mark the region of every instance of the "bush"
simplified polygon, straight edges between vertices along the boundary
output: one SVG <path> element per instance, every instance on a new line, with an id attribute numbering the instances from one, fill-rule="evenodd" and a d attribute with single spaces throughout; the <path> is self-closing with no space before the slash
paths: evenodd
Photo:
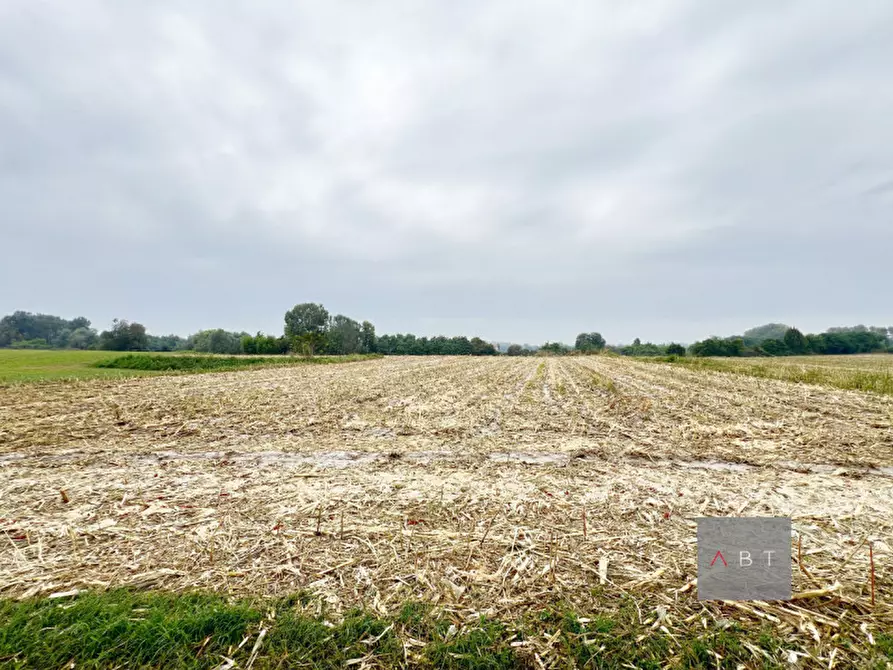
<path id="1" fill-rule="evenodd" d="M 12 342 L 8 347 L 15 349 L 51 349 L 52 347 L 44 338 L 35 338 L 28 340 L 21 340 Z"/>
<path id="2" fill-rule="evenodd" d="M 155 371 L 193 371 L 233 369 L 252 366 L 276 364 L 276 359 L 227 356 L 195 356 L 187 355 L 165 356 L 145 354 L 131 354 L 97 363 L 95 367 L 104 368 Z"/>
<path id="3" fill-rule="evenodd" d="M 233 356 L 156 355 L 152 354 L 130 354 L 96 363 L 93 367 L 102 368 L 153 371 L 173 371 L 194 372 L 236 370 L 241 368 L 261 366 L 286 366 L 313 363 L 323 364 L 349 362 L 378 358 L 378 355 L 354 355 L 338 357 L 319 357 L 311 359 Z"/>

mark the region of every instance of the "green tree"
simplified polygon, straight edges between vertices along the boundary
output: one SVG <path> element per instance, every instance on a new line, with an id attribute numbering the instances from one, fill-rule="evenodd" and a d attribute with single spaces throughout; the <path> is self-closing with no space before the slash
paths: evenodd
<path id="1" fill-rule="evenodd" d="M 255 338 L 247 334 L 242 337 L 240 341 L 241 349 L 242 353 L 247 354 L 257 354 L 257 343 Z"/>
<path id="2" fill-rule="evenodd" d="M 361 327 L 358 322 L 343 315 L 337 315 L 328 322 L 326 352 L 338 355 L 347 355 L 361 352 Z"/>
<path id="3" fill-rule="evenodd" d="M 510 344 L 506 352 L 508 356 L 519 356 L 523 355 L 523 348 L 518 344 Z"/>
<path id="4" fill-rule="evenodd" d="M 564 354 L 569 351 L 569 347 L 561 343 L 557 342 L 547 342 L 539 348 L 539 351 L 549 354 Z"/>
<path id="5" fill-rule="evenodd" d="M 792 327 L 787 330 L 784 335 L 783 340 L 789 352 L 793 354 L 801 354 L 806 352 L 807 348 L 807 342 L 802 332 L 797 329 Z"/>
<path id="6" fill-rule="evenodd" d="M 368 321 L 363 321 L 360 330 L 360 343 L 362 353 L 375 353 L 377 349 L 376 344 L 376 337 L 374 325 Z"/>
<path id="7" fill-rule="evenodd" d="M 757 345 L 766 340 L 771 339 L 783 339 L 786 332 L 790 327 L 780 323 L 770 323 L 761 326 L 755 327 L 745 331 L 743 335 L 743 339 L 746 346 L 752 346 Z"/>
<path id="8" fill-rule="evenodd" d="M 99 337 L 99 348 L 104 350 L 121 351 L 143 351 L 148 349 L 148 340 L 145 327 L 141 324 L 125 320 L 114 319 L 112 328 L 101 333 Z"/>
<path id="9" fill-rule="evenodd" d="M 242 352 L 248 354 L 259 354 L 263 355 L 282 354 L 288 353 L 290 346 L 290 342 L 287 338 L 283 337 L 278 338 L 274 336 L 270 336 L 258 331 L 256 335 L 252 337 L 246 334 L 241 337 Z"/>
<path id="10" fill-rule="evenodd" d="M 302 303 L 295 306 L 285 313 L 285 335 L 290 338 L 308 333 L 314 333 L 325 334 L 329 323 L 329 313 L 321 304 L 311 303 Z"/>
<path id="11" fill-rule="evenodd" d="M 229 332 L 222 329 L 214 329 L 200 331 L 190 336 L 187 341 L 186 348 L 203 353 L 228 354 L 238 354 L 242 352 L 241 338 L 248 333 L 241 333 Z"/>
<path id="12" fill-rule="evenodd" d="M 770 356 L 785 356 L 791 353 L 786 344 L 785 340 L 771 338 L 765 340 L 760 344 L 760 348 L 766 354 Z"/>
<path id="13" fill-rule="evenodd" d="M 177 351 L 185 349 L 187 344 L 187 340 L 179 336 L 172 334 L 161 336 L 148 335 L 148 349 L 151 351 Z"/>
<path id="14" fill-rule="evenodd" d="M 715 336 L 699 342 L 695 342 L 691 347 L 691 352 L 693 356 L 704 357 L 716 356 L 723 357 L 734 357 L 743 356 L 746 350 L 743 338 L 738 337 L 724 339 Z"/>
<path id="15" fill-rule="evenodd" d="M 575 344 L 575 349 L 582 352 L 600 351 L 604 349 L 606 344 L 605 340 L 599 332 L 592 332 L 590 333 L 581 333 L 577 336 Z"/>
<path id="16" fill-rule="evenodd" d="M 326 342 L 326 338 L 323 333 L 311 331 L 308 331 L 292 337 L 290 349 L 293 353 L 299 353 L 305 356 L 312 358 L 317 351 L 324 346 Z"/>
<path id="17" fill-rule="evenodd" d="M 489 343 L 478 337 L 473 337 L 470 342 L 472 348 L 471 353 L 473 355 L 496 355 L 497 351 L 493 344 Z"/>
<path id="18" fill-rule="evenodd" d="M 89 349 L 95 346 L 98 340 L 96 331 L 87 327 L 79 327 L 73 331 L 68 337 L 67 346 L 73 349 Z"/>
<path id="19" fill-rule="evenodd" d="M 667 355 L 686 356 L 686 351 L 685 347 L 680 344 L 672 343 L 667 346 L 666 351 Z"/>
<path id="20" fill-rule="evenodd" d="M 74 331 L 82 328 L 89 329 L 90 321 L 84 317 L 77 317 L 69 321 L 57 316 L 23 311 L 17 311 L 0 319 L 0 346 L 9 346 L 19 341 L 43 340 L 50 346 L 60 348 L 67 347 L 69 339 Z"/>

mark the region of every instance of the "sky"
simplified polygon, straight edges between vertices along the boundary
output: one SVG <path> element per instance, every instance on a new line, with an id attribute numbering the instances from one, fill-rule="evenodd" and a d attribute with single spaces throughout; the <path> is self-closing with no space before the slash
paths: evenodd
<path id="1" fill-rule="evenodd" d="M 207 328 L 281 333 L 284 312 L 298 302 L 322 302 L 330 312 L 373 321 L 379 333 L 458 334 L 515 342 L 573 341 L 579 331 L 600 331 L 609 342 L 695 340 L 777 320 L 813 333 L 836 325 L 893 325 L 893 4 L 887 0 L 716 0 L 428 2 L 252 1 L 3 0 L 0 8 L 0 314 L 18 309 L 89 318 L 102 330 L 116 317 L 143 322 L 151 333 L 188 333 Z"/>

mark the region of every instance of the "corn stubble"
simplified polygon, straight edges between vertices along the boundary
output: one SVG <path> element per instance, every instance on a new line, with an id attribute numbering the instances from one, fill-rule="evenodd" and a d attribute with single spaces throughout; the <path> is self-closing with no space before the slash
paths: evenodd
<path id="1" fill-rule="evenodd" d="M 640 622 L 671 635 L 732 621 L 754 629 L 767 626 L 825 668 L 830 654 L 840 667 L 868 653 L 877 632 L 893 627 L 893 573 L 890 568 L 893 509 L 893 399 L 872 394 L 598 356 L 563 358 L 389 358 L 340 366 L 264 369 L 188 377 L 161 377 L 0 389 L 0 595 L 14 598 L 117 586 L 278 596 L 303 590 L 335 613 L 359 605 L 388 616 L 409 601 L 424 601 L 457 621 L 473 622 L 481 614 L 507 622 L 520 620 L 544 605 L 561 601 L 584 611 L 611 612 L 634 602 Z M 696 600 L 695 517 L 709 515 L 790 516 L 801 548 L 795 571 L 796 600 L 789 603 L 701 603 Z M 527 642 L 542 660 L 557 652 L 536 639 Z M 869 546 L 872 553 L 875 602 L 871 602 Z"/>

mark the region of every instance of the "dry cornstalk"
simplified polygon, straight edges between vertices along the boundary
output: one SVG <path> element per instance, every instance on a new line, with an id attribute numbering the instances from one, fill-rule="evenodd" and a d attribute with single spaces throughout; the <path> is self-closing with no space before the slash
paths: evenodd
<path id="1" fill-rule="evenodd" d="M 870 572 L 870 581 L 871 603 L 872 607 L 876 606 L 875 605 L 875 570 L 874 563 L 873 542 L 869 540 L 869 550 Z"/>
<path id="2" fill-rule="evenodd" d="M 278 595 L 305 590 L 319 598 L 318 609 L 336 612 L 359 605 L 394 612 L 408 599 L 435 602 L 458 622 L 471 620 L 489 607 L 503 620 L 522 618 L 551 600 L 559 589 L 584 611 L 610 611 L 629 593 L 644 619 L 659 606 L 667 610 L 662 622 L 673 635 L 684 632 L 680 622 L 736 617 L 746 626 L 757 618 L 816 650 L 811 631 L 789 628 L 795 620 L 893 626 L 890 579 L 873 564 L 880 542 L 868 547 L 873 608 L 839 597 L 843 589 L 865 590 L 865 572 L 850 537 L 893 536 L 893 496 L 890 490 L 892 400 L 881 396 L 606 357 L 569 358 L 390 358 L 356 364 L 252 370 L 232 373 L 0 388 L 0 590 L 14 598 L 87 588 L 146 585 L 152 588 Z M 809 534 L 806 549 L 798 536 L 797 560 L 810 588 L 787 605 L 719 609 L 697 602 L 694 592 L 694 517 L 733 514 L 742 509 L 795 518 Z M 327 501 L 351 501 L 340 509 L 337 542 L 317 542 Z M 410 552 L 400 546 L 405 519 L 415 520 Z M 65 491 L 70 505 L 47 504 L 47 491 Z M 314 526 L 289 523 L 270 536 L 278 521 L 314 517 Z M 836 666 L 854 665 L 849 651 L 839 651 Z M 624 400 L 602 387 L 596 379 L 610 379 Z M 487 519 L 481 538 L 476 537 L 477 521 Z M 128 421 L 118 425 L 112 406 Z M 536 393 L 525 387 L 536 376 Z"/>

